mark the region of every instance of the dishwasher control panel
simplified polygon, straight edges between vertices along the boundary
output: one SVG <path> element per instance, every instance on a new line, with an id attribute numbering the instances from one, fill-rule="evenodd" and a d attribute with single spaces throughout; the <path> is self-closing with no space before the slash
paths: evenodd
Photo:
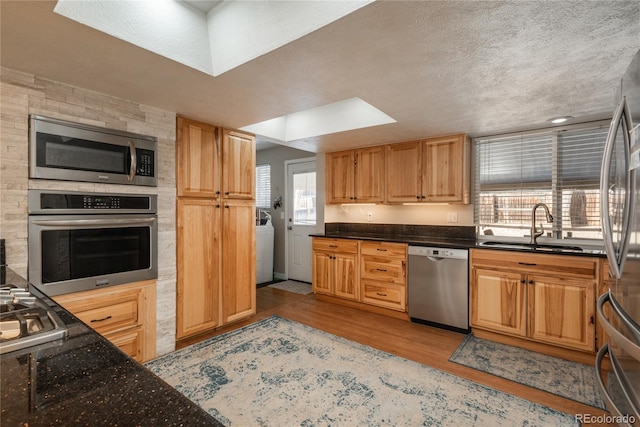
<path id="1" fill-rule="evenodd" d="M 408 251 L 408 255 L 431 257 L 445 258 L 449 258 L 466 259 L 468 256 L 468 250 L 464 249 L 436 248 L 432 247 L 414 246 L 409 246 Z"/>

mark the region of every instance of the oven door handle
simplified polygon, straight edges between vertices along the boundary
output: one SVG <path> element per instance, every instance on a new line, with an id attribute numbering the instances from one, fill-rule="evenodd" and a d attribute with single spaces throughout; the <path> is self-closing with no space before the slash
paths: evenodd
<path id="1" fill-rule="evenodd" d="M 45 226 L 68 227 L 76 227 L 80 225 L 103 225 L 107 226 L 116 225 L 127 225 L 150 224 L 155 222 L 157 218 L 129 218 L 127 219 L 87 219 L 65 220 L 33 220 L 32 223 L 36 225 Z"/>
<path id="2" fill-rule="evenodd" d="M 128 142 L 130 153 L 131 162 L 130 167 L 130 171 L 128 175 L 128 181 L 132 181 L 135 177 L 137 166 L 137 154 L 135 144 L 131 138 Z"/>

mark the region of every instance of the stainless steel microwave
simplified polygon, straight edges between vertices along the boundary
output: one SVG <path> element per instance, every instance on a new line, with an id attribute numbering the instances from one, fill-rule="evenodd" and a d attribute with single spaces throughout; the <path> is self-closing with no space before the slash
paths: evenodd
<path id="1" fill-rule="evenodd" d="M 30 178 L 152 186 L 157 186 L 157 138 L 138 134 L 81 124 L 30 114 L 29 121 L 30 150 L 29 159 L 29 174 Z"/>

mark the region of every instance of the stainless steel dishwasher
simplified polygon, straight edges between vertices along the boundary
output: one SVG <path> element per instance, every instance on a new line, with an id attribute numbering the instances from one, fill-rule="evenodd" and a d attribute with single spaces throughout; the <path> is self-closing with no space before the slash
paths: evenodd
<path id="1" fill-rule="evenodd" d="M 408 246 L 408 310 L 411 320 L 418 323 L 423 323 L 465 333 L 469 333 L 469 298 L 468 275 L 468 250 L 417 246 Z"/>

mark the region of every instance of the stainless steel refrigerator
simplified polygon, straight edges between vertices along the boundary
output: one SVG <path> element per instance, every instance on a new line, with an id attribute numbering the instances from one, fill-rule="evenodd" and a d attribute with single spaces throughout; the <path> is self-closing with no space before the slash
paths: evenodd
<path id="1" fill-rule="evenodd" d="M 621 80 L 616 96 L 616 108 L 609 131 L 603 158 L 600 187 L 601 197 L 601 215 L 604 242 L 609 265 L 608 290 L 599 299 L 597 305 L 598 317 L 608 340 L 600 349 L 596 358 L 596 368 L 599 388 L 606 405 L 611 413 L 611 421 L 620 425 L 640 426 L 640 168 L 640 51 L 638 51 Z M 606 381 L 602 367 L 607 353 L 613 370 L 606 372 Z"/>

